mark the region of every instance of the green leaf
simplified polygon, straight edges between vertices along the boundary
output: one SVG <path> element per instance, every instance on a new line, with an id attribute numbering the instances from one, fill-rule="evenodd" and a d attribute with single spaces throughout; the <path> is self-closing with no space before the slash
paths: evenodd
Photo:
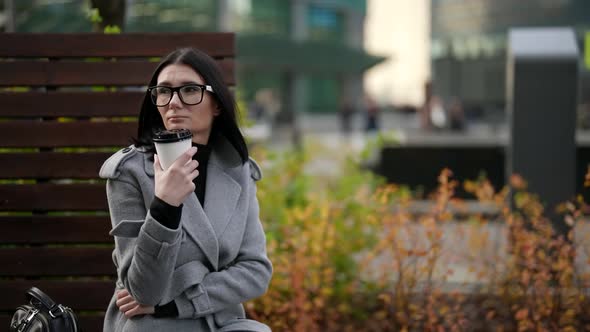
<path id="1" fill-rule="evenodd" d="M 93 23 L 99 23 L 103 20 L 99 12 L 99 9 L 97 8 L 90 8 L 92 9 L 88 10 L 87 15 L 88 19 Z"/>
<path id="2" fill-rule="evenodd" d="M 104 33 L 107 34 L 119 34 L 121 33 L 121 29 L 116 25 L 107 25 L 104 29 Z"/>

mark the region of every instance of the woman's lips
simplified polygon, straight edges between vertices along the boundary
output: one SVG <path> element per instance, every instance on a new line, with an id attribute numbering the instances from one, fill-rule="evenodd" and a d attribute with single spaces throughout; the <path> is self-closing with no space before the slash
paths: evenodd
<path id="1" fill-rule="evenodd" d="M 185 120 L 187 118 L 185 117 L 169 117 L 168 120 L 170 122 L 181 122 Z"/>

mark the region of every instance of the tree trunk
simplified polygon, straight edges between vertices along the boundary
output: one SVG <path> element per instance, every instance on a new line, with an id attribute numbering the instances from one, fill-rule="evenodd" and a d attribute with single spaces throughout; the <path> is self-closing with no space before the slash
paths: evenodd
<path id="1" fill-rule="evenodd" d="M 95 23 L 94 30 L 97 32 L 102 32 L 106 26 L 110 25 L 119 27 L 122 32 L 124 29 L 125 20 L 126 4 L 126 0 L 91 0 L 91 4 L 92 8 L 97 8 L 101 17 L 103 21 Z"/>

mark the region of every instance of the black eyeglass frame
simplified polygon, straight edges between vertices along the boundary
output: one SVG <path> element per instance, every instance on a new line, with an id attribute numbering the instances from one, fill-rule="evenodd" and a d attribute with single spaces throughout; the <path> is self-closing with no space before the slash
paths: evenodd
<path id="1" fill-rule="evenodd" d="M 155 106 L 160 107 L 168 106 L 172 99 L 175 91 L 181 101 L 181 102 L 187 105 L 197 105 L 201 103 L 203 99 L 204 93 L 206 91 L 210 91 L 208 92 L 215 93 L 211 85 L 205 85 L 196 83 L 192 83 L 176 87 L 173 87 L 160 85 L 148 87 L 147 91 L 150 95 L 150 99 Z M 201 97 L 197 103 L 188 103 L 184 101 L 180 90 L 187 87 L 192 87 L 190 86 L 199 87 L 201 91 Z M 170 89 L 171 93 L 168 102 L 162 105 L 158 105 L 154 99 L 154 97 L 158 97 L 152 94 L 152 90 L 156 89 L 159 88 L 165 88 Z"/>

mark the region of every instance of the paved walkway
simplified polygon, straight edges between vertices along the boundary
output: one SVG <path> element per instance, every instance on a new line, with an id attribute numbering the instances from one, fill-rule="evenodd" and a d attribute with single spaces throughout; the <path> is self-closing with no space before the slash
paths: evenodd
<path id="1" fill-rule="evenodd" d="M 503 123 L 468 122 L 465 130 L 461 132 L 441 131 L 425 131 L 420 129 L 417 115 L 412 113 L 390 112 L 382 112 L 380 116 L 380 132 L 385 133 L 394 133 L 400 147 L 407 146 L 489 146 L 506 146 L 509 141 L 509 134 L 507 124 Z M 337 144 L 353 144 L 353 148 L 362 147 L 371 135 L 367 135 L 363 129 L 365 121 L 361 114 L 355 114 L 352 119 L 352 132 L 346 140 L 340 129 L 340 120 L 337 114 L 321 114 L 301 113 L 298 119 L 299 127 L 303 137 L 311 137 L 315 141 L 322 142 L 330 146 Z M 287 146 L 291 144 L 291 134 L 286 132 L 281 133 L 273 132 L 267 124 L 260 124 L 250 129 L 256 139 L 265 141 L 274 146 Z M 590 130 L 578 130 L 576 134 L 577 145 L 590 146 Z"/>
<path id="2" fill-rule="evenodd" d="M 437 268 L 437 276 L 444 279 L 450 284 L 476 284 L 483 281 L 478 275 L 479 272 L 489 272 L 496 268 L 501 268 L 501 264 L 493 264 L 507 259 L 507 248 L 505 226 L 501 223 L 493 223 L 479 228 L 467 223 L 449 223 L 443 230 L 444 254 Z M 317 143 L 328 151 L 310 162 L 308 171 L 318 175 L 329 176 L 339 176 L 338 167 L 342 158 L 348 153 L 356 153 L 362 150 L 372 135 L 365 134 L 362 129 L 364 119 L 357 115 L 353 120 L 353 132 L 345 137 L 340 131 L 340 123 L 337 114 L 320 115 L 304 114 L 298 119 L 304 142 L 311 144 Z M 382 133 L 394 133 L 400 147 L 412 145 L 433 146 L 453 145 L 486 146 L 492 145 L 501 146 L 508 142 L 506 126 L 495 127 L 490 125 L 471 123 L 464 133 L 436 132 L 425 132 L 419 129 L 416 114 L 382 113 L 380 125 Z M 287 132 L 271 133 L 270 128 L 264 125 L 257 125 L 250 129 L 249 136 L 272 148 L 283 149 L 292 146 L 291 133 Z M 580 247 L 576 260 L 576 267 L 581 272 L 590 273 L 590 267 L 587 263 L 590 251 L 590 223 L 585 222 L 576 225 L 576 243 L 588 245 Z M 579 131 L 577 135 L 579 144 L 590 144 L 590 133 Z M 413 208 L 420 210 L 427 209 L 430 202 L 422 201 L 414 204 Z M 415 230 L 415 243 L 424 242 L 424 235 Z M 473 242 L 475 238 L 486 239 L 486 245 L 477 247 Z M 474 201 L 470 209 L 479 210 L 489 208 Z M 390 262 L 391 257 L 382 256 L 377 264 Z M 487 256 L 487 260 L 478 260 L 476 255 Z M 481 251 L 474 254 L 474 248 Z M 451 274 L 446 273 L 451 270 Z"/>
<path id="3" fill-rule="evenodd" d="M 327 175 L 338 176 L 337 166 L 342 158 L 350 154 L 357 154 L 365 148 L 368 142 L 376 136 L 376 132 L 368 133 L 364 131 L 365 120 L 360 113 L 352 117 L 352 130 L 350 134 L 346 135 L 341 132 L 339 114 L 316 114 L 304 113 L 299 116 L 298 121 L 302 140 L 306 146 L 319 146 L 336 153 L 326 154 L 313 161 L 312 170 Z M 380 132 L 390 139 L 394 140 L 394 146 L 409 146 L 413 145 L 430 146 L 459 145 L 484 146 L 505 144 L 507 135 L 505 128 L 496 128 L 483 124 L 470 124 L 465 132 L 453 133 L 448 131 L 432 132 L 426 132 L 420 129 L 416 113 L 383 112 L 380 117 Z M 287 127 L 278 127 L 272 128 L 265 122 L 253 125 L 246 130 L 246 135 L 252 140 L 272 149 L 281 150 L 293 147 L 293 132 Z M 376 152 L 372 162 L 378 162 Z"/>
<path id="4" fill-rule="evenodd" d="M 494 126 L 483 123 L 468 123 L 466 131 L 457 133 L 446 131 L 440 131 L 428 132 L 420 129 L 417 114 L 394 112 L 383 112 L 380 116 L 379 126 L 382 133 L 395 133 L 397 139 L 401 146 L 414 145 L 446 145 L 451 144 L 492 145 L 503 144 L 507 143 L 507 133 L 506 126 Z M 299 129 L 303 137 L 311 137 L 315 140 L 322 142 L 331 146 L 339 142 L 347 144 L 353 143 L 354 147 L 363 146 L 367 139 L 375 135 L 367 134 L 364 130 L 365 120 L 361 114 L 355 114 L 352 118 L 352 130 L 350 135 L 344 135 L 340 129 L 340 120 L 337 114 L 321 114 L 301 113 L 298 119 Z M 287 145 L 291 143 L 292 134 L 288 132 L 288 128 L 277 128 L 271 129 L 267 123 L 258 123 L 247 130 L 254 139 L 269 143 L 274 146 Z"/>

